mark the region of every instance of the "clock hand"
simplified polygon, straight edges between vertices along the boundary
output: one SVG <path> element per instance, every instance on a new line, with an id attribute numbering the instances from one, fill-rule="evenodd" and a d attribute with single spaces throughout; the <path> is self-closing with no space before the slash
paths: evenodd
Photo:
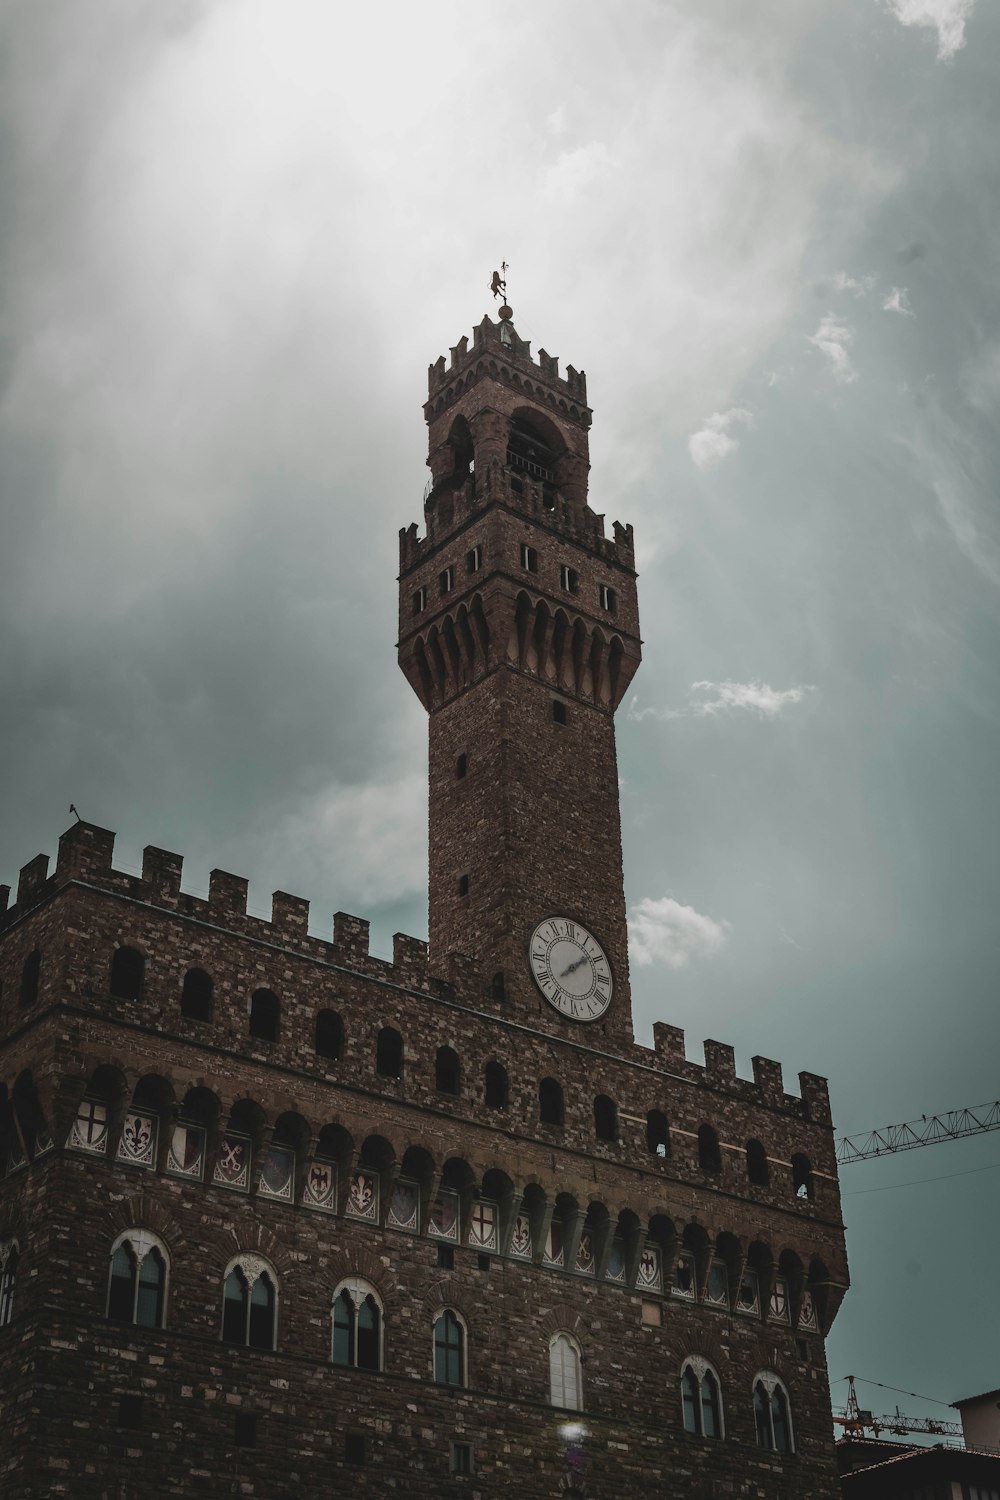
<path id="1" fill-rule="evenodd" d="M 578 960 L 570 964 L 566 970 L 558 977 L 562 978 L 567 977 L 576 971 L 581 966 L 589 961 L 585 954 Z"/>

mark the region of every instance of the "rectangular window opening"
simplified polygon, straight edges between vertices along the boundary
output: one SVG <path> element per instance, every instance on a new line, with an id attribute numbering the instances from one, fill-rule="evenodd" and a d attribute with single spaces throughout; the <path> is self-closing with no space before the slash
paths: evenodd
<path id="1" fill-rule="evenodd" d="M 427 604 L 427 591 L 426 587 L 420 587 L 415 592 L 413 596 L 413 611 L 414 615 L 418 614 L 426 610 Z"/>
<path id="2" fill-rule="evenodd" d="M 451 1245 L 437 1244 L 437 1266 L 442 1269 L 453 1270 L 455 1264 L 454 1249 Z"/>
<path id="3" fill-rule="evenodd" d="M 536 550 L 523 542 L 520 549 L 521 563 L 522 568 L 528 572 L 537 573 L 538 569 L 538 560 Z"/>
<path id="4" fill-rule="evenodd" d="M 463 874 L 458 881 L 458 894 L 460 898 L 468 897 L 469 892 L 469 878 L 468 874 Z"/>
<path id="5" fill-rule="evenodd" d="M 257 1441 L 257 1415 L 249 1412 L 238 1412 L 235 1417 L 234 1434 L 236 1446 L 251 1448 L 256 1447 Z"/>
<path id="6" fill-rule="evenodd" d="M 604 611 L 614 614 L 617 610 L 617 599 L 616 590 L 605 584 L 600 584 L 600 606 Z"/>
<path id="7" fill-rule="evenodd" d="M 486 1253 L 479 1253 L 477 1257 L 477 1263 L 479 1271 L 489 1273 L 491 1266 L 491 1256 Z"/>
<path id="8" fill-rule="evenodd" d="M 563 590 L 568 593 L 573 594 L 577 593 L 579 582 L 579 574 L 575 569 L 566 564 L 562 564 L 560 568 L 560 583 Z"/>
<path id="9" fill-rule="evenodd" d="M 140 1429 L 142 1425 L 142 1397 L 136 1394 L 122 1394 L 119 1399 L 118 1425 L 123 1428 L 134 1430 Z"/>
<path id="10" fill-rule="evenodd" d="M 482 548 L 478 545 L 471 548 L 467 555 L 467 571 L 471 574 L 475 573 L 481 570 L 482 564 Z"/>
<path id="11" fill-rule="evenodd" d="M 567 709 L 565 704 L 559 700 L 552 700 L 552 716 L 553 720 L 556 724 L 565 725 L 567 722 Z"/>
<path id="12" fill-rule="evenodd" d="M 467 1475 L 473 1473 L 473 1456 L 472 1447 L 470 1443 L 456 1441 L 452 1443 L 451 1460 L 451 1469 L 453 1473 Z"/>
<path id="13" fill-rule="evenodd" d="M 344 1443 L 344 1458 L 347 1463 L 358 1466 L 364 1465 L 366 1460 L 366 1441 L 363 1434 L 353 1433 L 346 1433 Z"/>
<path id="14" fill-rule="evenodd" d="M 452 591 L 454 587 L 454 568 L 450 566 L 443 570 L 440 576 L 440 591 L 442 595 L 446 594 Z"/>

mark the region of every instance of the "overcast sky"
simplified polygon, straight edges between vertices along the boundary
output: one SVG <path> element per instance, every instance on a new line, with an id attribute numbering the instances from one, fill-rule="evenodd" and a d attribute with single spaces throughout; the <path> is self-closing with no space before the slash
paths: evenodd
<path id="1" fill-rule="evenodd" d="M 845 1133 L 996 1098 L 1000 604 L 998 194 L 1000 8 L 991 0 L 706 0 L 334 6 L 323 0 L 2 0 L 1 253 L 0 881 L 59 837 L 73 801 L 85 818 L 118 831 L 118 862 L 136 868 L 146 842 L 184 854 L 186 887 L 203 893 L 213 865 L 251 877 L 251 904 L 266 913 L 275 887 L 311 898 L 317 932 L 339 907 L 368 916 L 383 954 L 395 929 L 426 935 L 425 721 L 393 658 L 398 528 L 422 515 L 426 367 L 490 310 L 489 273 L 505 257 L 517 331 L 589 373 L 593 508 L 636 527 L 645 660 L 618 723 L 637 1035 L 661 1018 L 685 1026 L 692 1057 L 706 1036 L 734 1043 L 742 1073 L 755 1052 L 829 1076 L 837 1125 Z M 999 1385 L 995 1283 L 1000 1135 L 849 1167 L 842 1180 L 854 1284 L 828 1344 L 833 1378 L 850 1372 L 948 1402 Z M 943 1410 L 862 1386 L 863 1404 L 948 1416 Z"/>

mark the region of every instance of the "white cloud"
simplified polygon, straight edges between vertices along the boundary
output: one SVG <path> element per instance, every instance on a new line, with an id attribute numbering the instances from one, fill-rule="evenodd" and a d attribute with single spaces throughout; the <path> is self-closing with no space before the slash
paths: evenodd
<path id="1" fill-rule="evenodd" d="M 787 706 L 801 702 L 807 692 L 815 691 L 811 685 L 799 686 L 786 689 L 774 689 L 768 684 L 757 681 L 742 683 L 730 681 L 717 682 L 703 681 L 692 684 L 691 693 L 709 695 L 691 704 L 690 712 L 697 717 L 739 710 L 747 710 L 765 718 L 774 718 Z"/>
<path id="2" fill-rule="evenodd" d="M 938 46 L 937 55 L 939 60 L 948 61 L 965 45 L 965 23 L 972 11 L 975 0 L 888 0 L 890 11 L 902 25 L 931 28 L 937 31 Z"/>
<path id="3" fill-rule="evenodd" d="M 830 362 L 831 373 L 839 383 L 851 383 L 857 379 L 857 372 L 849 356 L 848 349 L 853 339 L 853 331 L 848 325 L 838 322 L 834 314 L 827 314 L 821 321 L 815 334 L 807 337 L 807 342 L 815 346 Z"/>
<path id="4" fill-rule="evenodd" d="M 684 967 L 692 960 L 711 956 L 723 948 L 728 939 L 730 924 L 724 920 L 718 921 L 670 897 L 642 898 L 629 914 L 630 957 L 637 966 L 647 966 L 660 962 L 675 970 Z"/>
<path id="5" fill-rule="evenodd" d="M 882 305 L 883 311 L 892 312 L 909 317 L 916 317 L 913 311 L 908 304 L 908 289 L 893 286 L 890 290 Z"/>
<path id="6" fill-rule="evenodd" d="M 683 709 L 659 708 L 652 706 L 638 707 L 638 697 L 633 695 L 627 709 L 627 718 L 633 722 L 641 722 L 648 718 L 665 721 L 688 717 L 702 717 L 742 710 L 753 712 L 762 718 L 775 718 L 785 707 L 801 702 L 807 693 L 815 691 L 814 685 L 805 685 L 784 689 L 774 689 L 768 684 L 757 681 L 742 683 L 727 681 L 719 682 L 701 681 L 691 684 L 687 706 Z"/>
<path id="7" fill-rule="evenodd" d="M 943 517 L 961 553 L 995 586 L 1000 586 L 1000 549 L 994 539 L 985 534 L 977 519 L 974 500 L 967 492 L 963 483 L 941 479 L 934 482 L 934 490 Z"/>
<path id="8" fill-rule="evenodd" d="M 863 297 L 873 290 L 875 283 L 875 277 L 868 275 L 858 278 L 852 277 L 843 271 L 838 271 L 833 278 L 833 286 L 836 291 L 853 291 L 857 297 Z"/>
<path id="9" fill-rule="evenodd" d="M 701 428 L 688 437 L 688 446 L 691 457 L 696 466 L 703 470 L 713 467 L 739 448 L 739 441 L 731 435 L 730 429 L 735 425 L 753 426 L 752 414 L 743 407 L 734 407 L 723 413 L 716 412 L 707 418 Z"/>

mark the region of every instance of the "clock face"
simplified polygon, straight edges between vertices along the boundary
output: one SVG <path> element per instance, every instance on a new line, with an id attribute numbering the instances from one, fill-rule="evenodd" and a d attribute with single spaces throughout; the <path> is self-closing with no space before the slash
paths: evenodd
<path id="1" fill-rule="evenodd" d="M 534 928 L 529 945 L 529 962 L 534 979 L 544 997 L 562 1014 L 577 1021 L 597 1020 L 607 1011 L 613 993 L 613 979 L 609 962 L 599 942 L 586 927 L 565 917 L 547 917 Z"/>

